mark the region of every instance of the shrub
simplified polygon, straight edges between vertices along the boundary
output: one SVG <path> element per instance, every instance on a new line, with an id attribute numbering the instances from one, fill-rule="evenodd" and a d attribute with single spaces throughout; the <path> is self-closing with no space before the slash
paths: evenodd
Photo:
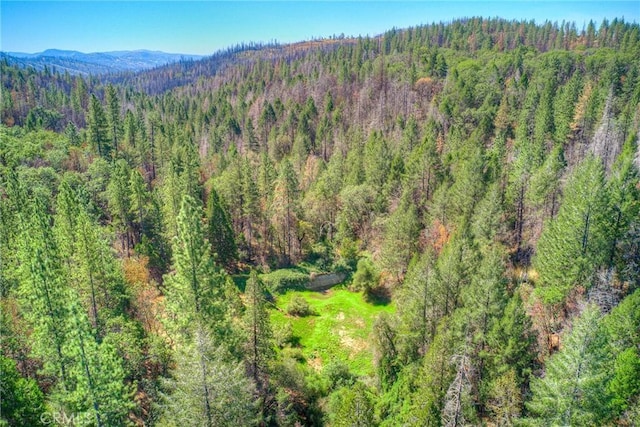
<path id="1" fill-rule="evenodd" d="M 324 366 L 322 373 L 330 381 L 330 389 L 334 390 L 344 386 L 352 386 L 355 382 L 356 378 L 357 377 L 350 372 L 348 364 L 340 360 L 332 359 L 328 364 Z"/>
<path id="2" fill-rule="evenodd" d="M 312 309 L 306 299 L 298 295 L 295 295 L 288 304 L 287 309 L 287 313 L 294 316 L 303 317 L 310 315 L 314 313 Z"/>
<path id="3" fill-rule="evenodd" d="M 309 275 L 293 269 L 280 269 L 267 274 L 264 274 L 260 277 L 264 284 L 274 293 L 281 293 L 287 290 L 294 289 L 304 289 L 305 284 L 309 283 Z"/>
<path id="4" fill-rule="evenodd" d="M 379 278 L 379 274 L 370 260 L 366 258 L 361 258 L 358 262 L 356 272 L 354 273 L 352 285 L 353 289 L 357 291 L 363 291 L 367 296 L 378 286 Z"/>
<path id="5" fill-rule="evenodd" d="M 293 330 L 291 322 L 287 322 L 279 326 L 274 324 L 273 333 L 274 338 L 276 345 L 280 348 L 284 348 L 286 345 L 293 344 L 294 341 Z"/>

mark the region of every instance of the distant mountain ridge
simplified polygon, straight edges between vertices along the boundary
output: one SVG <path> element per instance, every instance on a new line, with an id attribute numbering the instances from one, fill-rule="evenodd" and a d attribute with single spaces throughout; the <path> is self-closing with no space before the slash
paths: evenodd
<path id="1" fill-rule="evenodd" d="M 10 64 L 25 67 L 33 67 L 41 71 L 46 67 L 55 69 L 61 72 L 68 72 L 72 74 L 94 75 L 130 71 L 134 72 L 149 69 L 183 60 L 196 60 L 204 57 L 200 55 L 196 55 L 144 50 L 100 52 L 86 53 L 70 50 L 48 49 L 40 53 L 0 52 L 1 57 L 6 59 Z"/>

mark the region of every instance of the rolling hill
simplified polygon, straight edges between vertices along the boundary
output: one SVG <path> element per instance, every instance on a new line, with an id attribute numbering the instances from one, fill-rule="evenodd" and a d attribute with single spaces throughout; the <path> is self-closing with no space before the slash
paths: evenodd
<path id="1" fill-rule="evenodd" d="M 42 70 L 46 67 L 74 75 L 103 74 L 127 71 L 140 71 L 184 60 L 197 60 L 203 56 L 145 50 L 85 53 L 74 51 L 54 49 L 49 49 L 42 52 L 36 53 L 5 52 L 1 54 L 10 64 L 22 67 L 32 67 L 38 70 Z"/>

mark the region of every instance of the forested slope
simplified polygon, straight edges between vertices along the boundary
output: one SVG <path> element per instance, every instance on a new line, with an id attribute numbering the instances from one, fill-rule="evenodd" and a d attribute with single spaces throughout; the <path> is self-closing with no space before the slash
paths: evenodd
<path id="1" fill-rule="evenodd" d="M 339 38 L 286 45 L 240 46 L 199 62 L 180 63 L 143 73 L 91 79 L 1 65 L 3 125 L 0 129 L 0 283 L 2 287 L 2 420 L 10 425 L 39 425 L 55 414 L 73 415 L 95 425 L 481 425 L 632 425 L 640 422 L 640 181 L 640 26 L 617 19 L 577 31 L 574 25 L 476 18 L 388 32 L 376 38 Z M 373 303 L 391 299 L 395 308 L 379 314 L 370 333 L 376 375 L 358 376 L 350 370 L 348 358 L 311 363 L 299 350 L 300 340 L 269 322 L 279 295 L 302 281 L 293 266 L 316 272 L 340 271 L 349 275 L 348 287 Z"/>

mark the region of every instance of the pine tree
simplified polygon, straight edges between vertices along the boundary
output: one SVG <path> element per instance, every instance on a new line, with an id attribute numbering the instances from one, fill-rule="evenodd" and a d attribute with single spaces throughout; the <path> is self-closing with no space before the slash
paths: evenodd
<path id="1" fill-rule="evenodd" d="M 610 197 L 610 214 L 612 218 L 611 228 L 609 232 L 610 237 L 609 262 L 618 264 L 623 277 L 630 277 L 624 272 L 632 266 L 634 257 L 639 257 L 633 250 L 627 251 L 621 251 L 623 247 L 633 247 L 632 239 L 624 238 L 632 235 L 632 225 L 640 216 L 640 173 L 637 164 L 634 164 L 634 157 L 637 150 L 636 136 L 631 135 L 626 142 L 621 153 L 612 167 L 612 175 L 607 186 Z"/>
<path id="2" fill-rule="evenodd" d="M 396 380 L 400 369 L 396 344 L 397 342 L 397 331 L 392 319 L 383 312 L 377 318 L 374 325 L 374 343 L 376 351 L 375 363 L 377 368 L 378 379 L 383 390 L 388 390 Z"/>
<path id="3" fill-rule="evenodd" d="M 129 182 L 131 173 L 129 166 L 125 160 L 120 159 L 114 164 L 110 180 L 107 189 L 107 194 L 109 205 L 109 209 L 116 229 L 120 237 L 122 251 L 129 255 L 132 247 L 131 230 L 131 215 L 130 213 L 131 199 Z"/>
<path id="4" fill-rule="evenodd" d="M 538 422 L 544 425 L 561 425 L 582 426 L 601 425 L 609 418 L 608 403 L 607 382 L 610 375 L 607 365 L 609 356 L 607 350 L 607 337 L 600 328 L 600 313 L 596 306 L 588 306 L 575 321 L 571 330 L 565 335 L 562 348 L 558 353 L 550 357 L 546 364 L 544 377 L 532 379 L 531 388 L 533 395 L 527 406 Z"/>
<path id="5" fill-rule="evenodd" d="M 452 336 L 449 322 L 445 318 L 439 324 L 436 333 L 422 362 L 421 371 L 416 383 L 416 392 L 412 399 L 413 425 L 422 425 L 431 427 L 442 426 L 441 413 L 445 403 L 445 397 L 449 386 L 454 378 L 454 373 L 450 361 L 456 340 Z"/>
<path id="6" fill-rule="evenodd" d="M 404 199 L 398 208 L 390 215 L 385 224 L 385 230 L 382 247 L 381 262 L 383 267 L 393 275 L 398 283 L 404 277 L 409 262 L 411 258 L 417 250 L 417 242 L 420 229 L 417 213 L 415 208 L 408 199 Z"/>
<path id="7" fill-rule="evenodd" d="M 77 301 L 77 297 L 72 291 L 69 303 L 69 321 L 70 326 L 68 337 L 64 347 L 65 351 L 75 362 L 70 365 L 69 374 L 73 387 L 67 392 L 53 396 L 58 400 L 73 410 L 76 415 L 86 413 L 89 418 L 93 419 L 98 427 L 104 426 L 119 425 L 125 422 L 129 410 L 134 407 L 131 398 L 133 390 L 124 383 L 125 371 L 114 347 L 106 343 L 100 344 L 96 341 L 83 308 Z"/>
<path id="8" fill-rule="evenodd" d="M 412 361 L 417 360 L 426 353 L 428 346 L 436 332 L 436 327 L 442 314 L 438 312 L 436 305 L 436 298 L 434 294 L 435 262 L 435 254 L 431 251 L 427 250 L 410 268 L 397 297 L 397 303 L 399 318 L 399 351 L 404 361 Z"/>
<path id="9" fill-rule="evenodd" d="M 373 399 L 372 393 L 361 382 L 357 382 L 354 386 L 341 388 L 333 395 L 330 404 L 332 426 L 341 427 L 371 427 L 376 425 L 375 421 Z"/>
<path id="10" fill-rule="evenodd" d="M 130 203 L 129 212 L 135 219 L 137 223 L 138 235 L 137 241 L 139 244 L 148 230 L 145 229 L 146 224 L 147 208 L 149 201 L 149 195 L 145 181 L 141 174 L 137 169 L 133 169 L 130 174 L 129 185 Z"/>
<path id="11" fill-rule="evenodd" d="M 607 217 L 608 205 L 608 193 L 605 187 L 602 165 L 598 159 L 589 157 L 573 172 L 564 190 L 564 199 L 556 218 L 547 223 L 540 238 L 534 263 L 540 276 L 540 287 L 538 291 L 546 303 L 559 303 L 564 299 L 573 286 L 580 285 L 588 287 L 596 270 L 606 259 L 609 247 L 607 232 L 609 226 Z"/>
<path id="12" fill-rule="evenodd" d="M 608 389 L 611 394 L 611 410 L 616 415 L 622 415 L 633 422 L 633 413 L 635 404 L 635 410 L 636 422 L 638 417 L 637 407 L 640 394 L 640 354 L 638 354 L 638 345 L 640 345 L 640 290 L 629 295 L 603 319 L 603 325 L 609 339 L 610 353 L 614 358 L 613 364 L 610 368 L 613 375 L 608 385 Z"/>
<path id="13" fill-rule="evenodd" d="M 229 215 L 221 199 L 216 190 L 212 188 L 207 205 L 208 237 L 211 247 L 211 252 L 214 256 L 216 261 L 226 268 L 232 268 L 233 263 L 237 257 L 237 249 Z"/>
<path id="14" fill-rule="evenodd" d="M 81 142 L 81 139 L 77 128 L 73 122 L 69 122 L 66 128 L 65 129 L 65 134 L 67 138 L 68 142 L 70 146 L 79 146 Z"/>
<path id="15" fill-rule="evenodd" d="M 102 105 L 95 95 L 91 95 L 87 124 L 88 138 L 89 143 L 96 148 L 100 156 L 107 159 L 111 159 L 112 151 L 113 148 L 109 138 L 109 131 L 107 119 Z"/>
<path id="16" fill-rule="evenodd" d="M 490 348 L 490 370 L 494 376 L 504 374 L 510 370 L 514 370 L 516 381 L 518 385 L 526 384 L 530 375 L 534 357 L 533 348 L 535 340 L 532 330 L 531 318 L 527 315 L 520 296 L 517 292 L 508 302 L 500 319 L 497 319 L 487 337 Z"/>
<path id="17" fill-rule="evenodd" d="M 497 378 L 491 385 L 487 407 L 492 413 L 497 426 L 513 426 L 520 419 L 522 408 L 522 394 L 517 382 L 515 371 L 511 369 Z"/>
<path id="18" fill-rule="evenodd" d="M 281 243 L 281 252 L 285 265 L 290 265 L 293 260 L 293 252 L 295 241 L 296 228 L 299 216 L 298 199 L 298 181 L 293 166 L 290 161 L 284 160 L 281 165 L 278 177 L 275 184 L 274 192 L 271 211 L 273 215 L 272 222 L 279 235 Z"/>
<path id="19" fill-rule="evenodd" d="M 114 151 L 113 155 L 118 156 L 119 151 L 123 148 L 119 147 L 122 143 L 122 136 L 124 132 L 122 124 L 119 99 L 115 87 L 109 83 L 105 91 L 106 112 L 108 127 L 108 133 L 110 144 Z"/>
<path id="20" fill-rule="evenodd" d="M 243 229 L 249 258 L 253 257 L 253 247 L 254 233 L 260 212 L 259 205 L 259 194 L 255 179 L 251 162 L 245 157 L 242 163 L 242 188 L 243 206 L 242 210 L 243 224 Z"/>
<path id="21" fill-rule="evenodd" d="M 485 250 L 483 256 L 479 261 L 479 267 L 473 276 L 469 285 L 461 290 L 461 299 L 463 303 L 463 307 L 455 312 L 455 317 L 462 316 L 461 324 L 465 335 L 469 336 L 467 351 L 470 359 L 469 363 L 475 374 L 474 381 L 481 389 L 490 380 L 491 370 L 490 362 L 491 360 L 489 335 L 502 315 L 506 301 L 505 293 L 506 289 L 504 256 L 502 248 L 495 246 Z M 481 391 L 475 399 L 483 406 L 486 396 Z"/>
<path id="22" fill-rule="evenodd" d="M 244 329 L 247 339 L 245 343 L 245 357 L 248 375 L 252 378 L 258 393 L 264 402 L 268 387 L 268 376 L 271 368 L 270 364 L 275 355 L 273 348 L 272 332 L 266 305 L 265 288 L 255 271 L 251 271 L 250 276 L 246 284 L 245 293 L 246 309 L 244 317 Z M 263 404 L 263 414 L 266 409 Z"/>
<path id="23" fill-rule="evenodd" d="M 163 395 L 163 418 L 159 421 L 160 426 L 172 426 L 205 427 L 254 425 L 256 418 L 252 395 L 253 387 L 244 374 L 244 367 L 240 363 L 226 362 L 224 350 L 214 345 L 210 337 L 201 330 L 195 337 L 195 342 L 179 350 L 177 356 L 177 366 L 170 379 L 166 380 L 167 393 Z"/>
<path id="24" fill-rule="evenodd" d="M 44 397 L 35 380 L 21 376 L 16 367 L 15 361 L 0 354 L 0 372 L 2 372 L 0 379 L 0 390 L 2 390 L 2 398 L 0 401 L 0 425 L 28 425 L 35 426 L 40 425 L 43 418 L 44 402 Z"/>
<path id="25" fill-rule="evenodd" d="M 178 231 L 173 243 L 174 273 L 165 277 L 166 288 L 166 303 L 171 315 L 171 329 L 178 334 L 175 338 L 190 341 L 197 330 L 222 332 L 224 329 L 221 323 L 224 319 L 224 312 L 222 302 L 220 298 L 224 289 L 224 279 L 220 273 L 216 272 L 210 254 L 210 247 L 204 236 L 202 220 L 202 208 L 196 200 L 187 195 L 183 199 L 177 222 Z"/>
<path id="26" fill-rule="evenodd" d="M 30 208 L 29 218 L 24 218 L 21 239 L 20 257 L 22 272 L 22 281 L 19 291 L 24 307 L 24 315 L 33 326 L 32 341 L 34 345 L 32 350 L 34 354 L 44 361 L 44 371 L 55 376 L 63 389 L 68 388 L 70 360 L 63 350 L 68 334 L 68 304 L 69 290 L 63 275 L 58 249 L 53 235 L 49 217 L 41 200 L 35 200 Z"/>

